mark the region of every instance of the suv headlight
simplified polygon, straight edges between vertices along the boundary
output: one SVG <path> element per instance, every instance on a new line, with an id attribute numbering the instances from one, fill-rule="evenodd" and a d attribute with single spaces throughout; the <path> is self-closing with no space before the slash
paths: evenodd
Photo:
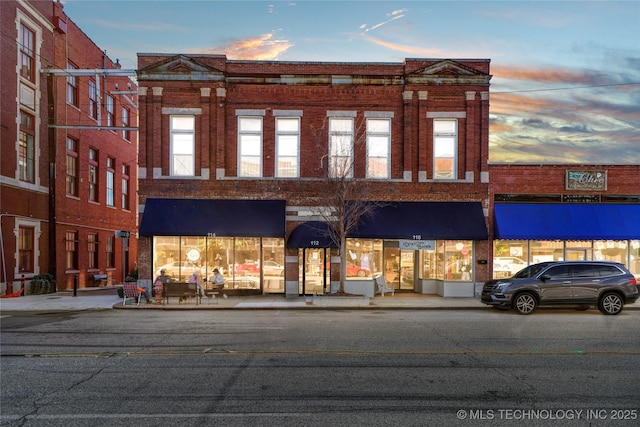
<path id="1" fill-rule="evenodd" d="M 501 293 L 512 284 L 509 282 L 500 282 L 502 283 L 498 283 L 495 288 L 495 291 Z"/>

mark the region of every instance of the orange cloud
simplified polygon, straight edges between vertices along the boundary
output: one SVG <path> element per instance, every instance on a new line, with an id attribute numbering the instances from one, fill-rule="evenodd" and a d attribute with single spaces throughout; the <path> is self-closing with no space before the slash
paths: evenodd
<path id="1" fill-rule="evenodd" d="M 274 35 L 272 32 L 255 37 L 234 41 L 225 45 L 214 47 L 199 51 L 198 53 L 208 53 L 225 54 L 229 59 L 236 60 L 276 60 L 283 53 L 292 47 L 295 44 L 285 39 L 273 39 Z"/>
<path id="2" fill-rule="evenodd" d="M 386 41 L 373 37 L 369 35 L 363 35 L 364 39 L 377 45 L 401 52 L 407 53 L 413 55 L 429 57 L 447 57 L 444 51 L 436 49 L 431 49 L 399 44 Z"/>

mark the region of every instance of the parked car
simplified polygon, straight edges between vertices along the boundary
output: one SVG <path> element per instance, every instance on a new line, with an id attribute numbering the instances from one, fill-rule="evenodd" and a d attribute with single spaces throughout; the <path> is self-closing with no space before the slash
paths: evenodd
<path id="1" fill-rule="evenodd" d="M 237 264 L 235 267 L 235 271 L 236 275 L 259 275 L 260 271 L 260 269 L 259 265 L 253 262 L 246 262 L 241 264 Z"/>
<path id="2" fill-rule="evenodd" d="M 278 263 L 274 261 L 265 261 L 263 264 L 263 274 L 266 276 L 283 276 L 284 274 L 284 266 L 283 266 Z"/>
<path id="3" fill-rule="evenodd" d="M 512 277 L 503 279 L 496 279 L 485 282 L 481 296 L 481 302 L 505 310 L 512 308 L 522 314 L 530 314 L 540 305 L 567 304 L 576 305 L 586 308 L 595 305 L 604 314 L 615 315 L 621 312 L 624 304 L 634 303 L 639 297 L 638 281 L 621 263 L 601 261 L 558 261 L 534 264 L 521 270 Z"/>
<path id="4" fill-rule="evenodd" d="M 512 275 L 519 271 L 527 266 L 527 262 L 519 258 L 515 257 L 495 257 L 493 263 L 493 270 L 496 272 L 505 271 Z"/>
<path id="5" fill-rule="evenodd" d="M 245 262 L 245 263 L 236 265 L 235 270 L 236 275 L 245 276 L 249 275 L 254 276 L 258 276 L 260 273 L 260 264 L 253 262 Z M 265 276 L 280 276 L 284 275 L 284 266 L 274 261 L 265 261 L 262 268 Z"/>
<path id="6" fill-rule="evenodd" d="M 370 276 L 371 272 L 368 268 L 362 267 L 350 262 L 347 262 L 346 270 L 347 276 L 347 277 L 356 276 L 361 277 Z"/>

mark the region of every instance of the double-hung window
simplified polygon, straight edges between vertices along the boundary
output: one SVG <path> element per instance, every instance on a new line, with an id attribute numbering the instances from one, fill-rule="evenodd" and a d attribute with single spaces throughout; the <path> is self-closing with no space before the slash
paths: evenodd
<path id="1" fill-rule="evenodd" d="M 170 117 L 170 168 L 172 176 L 195 176 L 195 116 L 189 115 L 174 115 Z"/>
<path id="2" fill-rule="evenodd" d="M 18 251 L 18 269 L 20 273 L 30 272 L 34 272 L 34 227 L 19 226 Z"/>
<path id="3" fill-rule="evenodd" d="M 88 263 L 87 267 L 93 269 L 98 268 L 98 249 L 99 245 L 98 240 L 98 235 L 92 233 L 87 235 L 88 251 Z"/>
<path id="4" fill-rule="evenodd" d="M 300 133 L 300 118 L 279 118 L 276 118 L 276 177 L 299 177 L 299 155 Z"/>
<path id="5" fill-rule="evenodd" d="M 99 202 L 98 173 L 98 152 L 95 148 L 90 148 L 89 151 L 89 201 L 95 202 Z"/>
<path id="6" fill-rule="evenodd" d="M 107 122 L 107 126 L 111 126 L 109 127 L 115 126 L 114 109 L 114 99 L 112 95 L 107 95 L 106 100 L 106 110 Z"/>
<path id="7" fill-rule="evenodd" d="M 457 159 L 458 131 L 457 120 L 453 119 L 434 119 L 433 124 L 433 133 L 434 179 L 456 179 L 457 175 Z"/>
<path id="8" fill-rule="evenodd" d="M 366 122 L 367 160 L 367 178 L 378 179 L 390 178 L 390 144 L 391 140 L 390 127 L 390 119 L 373 119 L 369 118 Z"/>
<path id="9" fill-rule="evenodd" d="M 92 119 L 97 120 L 98 116 L 98 99 L 97 86 L 95 80 L 90 80 L 89 85 L 89 115 Z"/>
<path id="10" fill-rule="evenodd" d="M 106 267 L 109 268 L 115 267 L 115 237 L 112 235 L 108 235 L 106 238 Z"/>
<path id="11" fill-rule="evenodd" d="M 23 24 L 20 25 L 19 44 L 19 58 L 20 76 L 25 79 L 35 84 L 35 33 Z"/>
<path id="12" fill-rule="evenodd" d="M 127 164 L 123 164 L 122 167 L 122 209 L 126 210 L 130 210 L 130 180 L 130 166 Z"/>
<path id="13" fill-rule="evenodd" d="M 122 136 L 125 140 L 129 141 L 131 137 L 131 130 L 127 129 L 130 125 L 130 120 L 129 109 L 125 107 L 123 107 L 121 112 L 122 116 L 122 120 L 123 132 Z"/>
<path id="14" fill-rule="evenodd" d="M 336 178 L 349 178 L 353 176 L 353 166 L 354 120 L 350 118 L 330 118 L 329 123 L 329 176 Z"/>
<path id="15" fill-rule="evenodd" d="M 78 151 L 78 141 L 71 138 L 67 138 L 66 161 L 66 191 L 67 195 L 78 197 L 79 166 Z"/>
<path id="16" fill-rule="evenodd" d="M 65 234 L 65 266 L 67 270 L 74 270 L 78 268 L 78 231 L 67 231 Z"/>
<path id="17" fill-rule="evenodd" d="M 66 97 L 67 103 L 76 107 L 80 106 L 79 105 L 78 94 L 78 77 L 72 74 L 69 74 L 66 79 L 67 84 L 66 87 Z M 77 68 L 75 65 L 68 61 L 67 68 L 69 70 L 76 70 Z"/>
<path id="18" fill-rule="evenodd" d="M 34 183 L 35 179 L 35 137 L 34 124 L 35 120 L 34 116 L 23 111 L 20 111 L 20 124 L 18 162 L 18 179 L 25 182 Z"/>
<path id="19" fill-rule="evenodd" d="M 238 163 L 238 176 L 243 177 L 260 177 L 262 169 L 262 132 L 263 126 L 262 117 L 238 117 L 238 150 L 239 154 Z"/>
<path id="20" fill-rule="evenodd" d="M 116 206 L 115 205 L 115 159 L 108 157 L 107 160 L 106 183 L 106 205 L 112 207 Z"/>

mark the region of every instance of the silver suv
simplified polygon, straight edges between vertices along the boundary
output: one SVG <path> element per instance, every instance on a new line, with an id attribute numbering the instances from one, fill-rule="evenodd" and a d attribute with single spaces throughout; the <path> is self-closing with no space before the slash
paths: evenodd
<path id="1" fill-rule="evenodd" d="M 621 312 L 624 304 L 633 303 L 639 298 L 638 281 L 621 263 L 598 261 L 558 261 L 534 264 L 523 269 L 510 278 L 492 280 L 485 282 L 481 297 L 482 303 L 504 310 L 512 308 L 523 314 L 531 314 L 538 305 L 573 304 L 586 308 L 595 304 L 603 314 L 615 315 Z"/>

